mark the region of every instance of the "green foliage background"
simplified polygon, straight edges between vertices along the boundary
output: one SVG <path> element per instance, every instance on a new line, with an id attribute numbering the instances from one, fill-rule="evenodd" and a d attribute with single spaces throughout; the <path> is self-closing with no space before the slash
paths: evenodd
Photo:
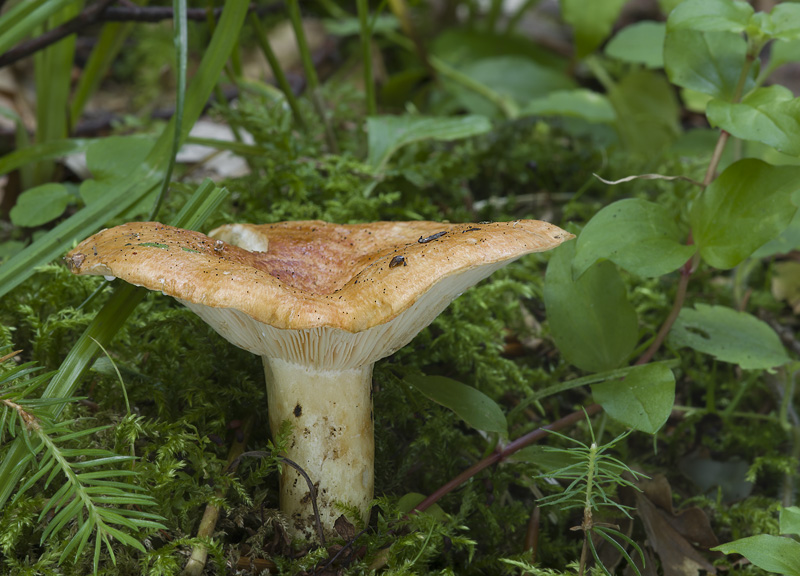
<path id="1" fill-rule="evenodd" d="M 800 61 L 800 7 L 784 1 L 765 14 L 734 0 L 661 1 L 651 19 L 630 23 L 622 1 L 564 0 L 554 30 L 567 29 L 573 41 L 559 52 L 526 37 L 521 22 L 539 3 L 526 1 L 516 12 L 503 12 L 502 3 L 445 2 L 441 13 L 426 3 L 290 3 L 259 20 L 243 1 L 192 3 L 174 1 L 174 26 L 105 23 L 74 87 L 62 70 L 73 62 L 74 36 L 35 55 L 38 129 L 32 136 L 12 110 L 2 111 L 18 125 L 13 147 L 0 158 L 0 173 L 14 173 L 20 193 L 0 233 L 0 357 L 21 348 L 20 357 L 0 363 L 0 574 L 179 574 L 192 548 L 208 549 L 207 574 L 229 573 L 240 557 L 269 558 L 279 573 L 296 574 L 329 564 L 351 574 L 572 574 L 581 556 L 581 510 L 550 505 L 534 523 L 537 503 L 575 502 L 580 493 L 553 469 L 595 465 L 566 449 L 595 441 L 615 453 L 609 502 L 625 497 L 624 466 L 669 477 L 674 505 L 698 505 L 707 513 L 724 553 L 744 553 L 757 568 L 726 565 L 731 573 L 786 570 L 775 558 L 800 558 L 797 541 L 774 536 L 800 533 L 793 523 L 800 440 L 796 403 L 797 322 L 791 306 L 770 290 L 800 249 L 797 214 L 800 107 L 788 87 L 766 84 L 774 70 Z M 244 459 L 234 474 L 227 471 L 227 450 L 246 432 L 248 449 L 281 451 L 286 436 L 269 434 L 261 364 L 249 354 L 232 347 L 187 310 L 161 295 L 124 287 L 110 290 L 103 278 L 74 278 L 58 260 L 75 242 L 104 227 L 148 217 L 206 231 L 224 223 L 319 219 L 338 222 L 423 219 L 459 221 L 506 220 L 531 217 L 554 221 L 579 236 L 553 254 L 527 256 L 461 296 L 410 344 L 374 367 L 377 504 L 369 528 L 353 543 L 354 558 L 323 549 L 291 548 L 283 541 L 277 501 L 278 458 Z M 342 54 L 333 74 L 318 80 L 309 51 L 300 46 L 307 89 L 300 95 L 243 74 L 242 59 L 251 49 L 270 50 L 265 30 L 299 15 L 323 17 Z M 174 160 L 211 94 L 218 96 L 209 113 L 254 141 L 202 141 L 246 159 L 249 175 L 200 185 Z M 129 85 L 137 111 L 106 137 L 79 140 L 68 133 L 88 99 L 105 81 Z M 558 458 L 525 448 L 477 474 L 421 514 L 405 516 L 414 505 L 462 472 L 540 427 L 579 411 L 578 424 L 547 438 Z M 83 2 L 11 2 L 0 16 L 0 52 L 78 14 Z M 107 520 L 119 508 L 133 520 L 106 531 L 77 504 L 80 487 L 60 500 L 64 479 L 92 460 L 120 485 L 101 485 L 95 496 Z M 169 123 L 151 119 L 155 100 L 163 96 L 161 66 L 175 74 L 175 114 Z M 72 152 L 86 152 L 92 176 L 80 183 L 63 178 L 54 161 Z M 212 539 L 195 537 L 206 504 L 224 510 Z M 186 9 L 225 5 L 221 13 L 205 22 L 189 22 Z M 376 74 L 370 64 L 379 55 L 387 75 L 373 92 Z M 628 536 L 643 546 L 647 535 L 639 522 Z M 223 98 L 222 85 L 238 89 L 235 106 Z M 613 572 L 625 568 L 606 560 L 595 567 Z M 469 410 L 492 404 L 486 420 Z M 707 561 L 731 562 L 704 550 Z"/>

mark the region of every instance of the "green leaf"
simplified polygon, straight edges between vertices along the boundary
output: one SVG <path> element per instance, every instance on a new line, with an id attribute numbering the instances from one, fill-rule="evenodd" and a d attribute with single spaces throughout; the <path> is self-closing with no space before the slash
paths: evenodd
<path id="1" fill-rule="evenodd" d="M 597 372 L 614 369 L 624 364 L 635 346 L 638 336 L 638 319 L 635 311 L 627 296 L 625 287 L 614 265 L 609 262 L 600 262 L 591 267 L 577 280 L 573 280 L 572 263 L 576 247 L 576 242 L 567 242 L 555 250 L 549 263 L 545 279 L 544 298 L 549 324 L 554 341 L 566 360 L 583 370 Z"/>
<path id="2" fill-rule="evenodd" d="M 684 29 L 702 31 L 741 33 L 745 30 L 754 12 L 753 8 L 746 2 L 737 0 L 685 0 L 670 13 L 668 20 L 668 27 L 675 30 Z"/>
<path id="3" fill-rule="evenodd" d="M 68 134 L 68 114 L 64 112 L 68 109 L 71 87 L 71 75 L 75 51 L 76 35 L 69 35 L 42 50 L 38 50 L 33 54 L 35 83 L 38 89 L 35 103 L 36 113 L 36 140 L 41 142 L 65 139 Z M 52 28 L 64 24 L 79 14 L 83 3 L 79 1 L 70 3 L 48 19 L 47 27 Z M 49 181 L 53 176 L 55 165 L 49 161 L 36 162 L 34 169 L 34 183 L 41 184 Z"/>
<path id="4" fill-rule="evenodd" d="M 16 205 L 12 208 L 9 214 L 12 223 L 17 226 L 28 227 L 40 226 L 61 216 L 69 203 L 76 198 L 62 184 L 48 183 L 27 190 L 18 197 Z"/>
<path id="5" fill-rule="evenodd" d="M 711 551 L 717 551 L 727 554 L 740 554 L 744 556 L 754 565 L 769 572 L 773 572 L 787 576 L 800 576 L 800 543 L 784 537 L 763 534 L 741 539 L 712 548 Z"/>
<path id="6" fill-rule="evenodd" d="M 778 336 L 768 324 L 745 312 L 739 312 L 727 307 L 697 304 L 695 309 L 687 308 L 682 309 L 669 335 L 669 343 L 677 348 L 687 346 L 703 353 L 709 354 L 722 361 L 736 364 L 745 370 L 762 369 L 771 369 L 784 364 L 790 360 Z"/>
<path id="7" fill-rule="evenodd" d="M 780 527 L 779 529 L 781 534 L 800 535 L 800 507 L 796 506 L 790 506 L 792 507 L 783 508 L 780 513 L 779 522 Z"/>
<path id="8" fill-rule="evenodd" d="M 616 112 L 617 126 L 620 138 L 628 153 L 643 156 L 651 157 L 660 153 L 671 144 L 680 134 L 679 119 L 679 106 L 672 88 L 662 75 L 651 71 L 641 70 L 627 75 L 609 91 L 609 98 Z"/>
<path id="9" fill-rule="evenodd" d="M 142 165 L 156 142 L 151 136 L 132 135 L 128 136 L 113 136 L 94 141 L 86 150 L 86 165 L 95 180 L 108 180 L 125 176 Z"/>
<path id="10" fill-rule="evenodd" d="M 675 379 L 671 370 L 663 364 L 655 363 L 640 366 L 623 379 L 591 385 L 595 401 L 601 404 L 606 412 L 613 418 L 627 426 L 654 435 L 666 422 L 673 408 L 675 395 Z"/>
<path id="11" fill-rule="evenodd" d="M 469 425 L 474 428 L 507 436 L 507 424 L 505 416 L 500 407 L 489 397 L 472 387 L 443 376 L 415 376 L 404 379 L 408 384 L 431 400 L 451 410 Z"/>
<path id="12" fill-rule="evenodd" d="M 615 119 L 615 112 L 607 97 L 591 90 L 582 89 L 574 90 L 559 90 L 549 93 L 545 96 L 531 100 L 522 108 L 521 114 L 526 115 L 553 116 L 567 116 L 581 118 L 589 122 L 598 123 L 612 123 Z"/>
<path id="13" fill-rule="evenodd" d="M 666 24 L 661 22 L 643 21 L 628 26 L 619 31 L 608 43 L 605 48 L 605 55 L 626 62 L 641 64 L 649 68 L 664 68 L 664 44 L 666 33 Z"/>
<path id="14" fill-rule="evenodd" d="M 465 64 L 458 68 L 459 72 L 479 84 L 487 87 L 500 96 L 522 105 L 533 99 L 545 96 L 553 91 L 574 89 L 576 85 L 566 74 L 538 63 L 531 59 L 519 56 L 503 56 L 491 58 L 486 58 Z M 497 105 L 472 90 L 466 90 L 461 86 L 449 81 L 448 86 L 461 104 L 470 113 L 488 116 L 497 115 Z"/>
<path id="15" fill-rule="evenodd" d="M 379 170 L 383 168 L 393 154 L 402 147 L 411 143 L 428 139 L 446 141 L 460 139 L 488 132 L 491 128 L 490 120 L 481 116 L 466 116 L 455 118 L 443 118 L 403 115 L 401 116 L 385 116 L 371 117 L 367 119 L 368 142 L 368 163 Z"/>
<path id="16" fill-rule="evenodd" d="M 690 218 L 694 239 L 704 260 L 712 266 L 722 269 L 732 268 L 751 255 L 757 249 L 776 237 L 787 228 L 798 208 L 791 201 L 792 194 L 800 188 L 800 166 L 772 166 L 757 159 L 742 159 L 729 166 L 703 193 L 693 204 L 690 214 Z"/>
<path id="17" fill-rule="evenodd" d="M 602 258 L 608 259 L 630 272 L 646 278 L 660 276 L 681 267 L 694 253 L 696 248 L 680 243 L 685 234 L 678 225 L 674 214 L 665 206 L 644 200 L 632 198 L 616 202 L 604 208 L 594 215 L 578 237 L 576 253 L 573 263 L 573 274 L 579 278 L 589 267 Z"/>
<path id="18" fill-rule="evenodd" d="M 173 127 L 173 136 L 166 169 L 163 175 L 161 185 L 154 202 L 146 217 L 148 221 L 156 220 L 161 207 L 170 187 L 171 178 L 176 164 L 178 154 L 182 143 L 188 135 L 189 131 L 184 132 L 184 123 L 183 118 L 187 100 L 187 69 L 188 47 L 187 14 L 187 0 L 173 0 L 173 42 L 176 51 L 177 71 L 177 88 Z M 238 54 L 238 45 L 231 55 L 234 56 Z M 232 63 L 233 68 L 237 69 L 235 57 Z M 241 76 L 241 69 L 236 73 Z"/>
<path id="19" fill-rule="evenodd" d="M 776 41 L 771 46 L 770 57 L 767 66 L 767 70 L 762 72 L 763 75 L 768 76 L 779 67 L 789 63 L 800 61 L 800 40 L 794 40 L 792 41 Z"/>
<path id="20" fill-rule="evenodd" d="M 80 194 L 86 205 L 97 201 L 111 189 L 115 181 L 126 178 L 140 169 L 155 143 L 152 138 L 139 136 L 113 136 L 93 142 L 87 149 L 86 156 L 87 167 L 94 177 L 81 183 Z"/>
<path id="21" fill-rule="evenodd" d="M 800 4 L 785 2 L 774 6 L 769 14 L 769 20 L 771 25 L 770 30 L 765 30 L 771 38 L 786 40 L 795 40 L 800 38 Z"/>
<path id="22" fill-rule="evenodd" d="M 561 7 L 564 20 L 573 27 L 577 58 L 583 58 L 590 54 L 609 36 L 626 0 L 562 0 Z"/>
<path id="23" fill-rule="evenodd" d="M 542 469 L 546 474 L 557 470 L 580 465 L 584 462 L 583 457 L 575 451 L 554 449 L 550 446 L 534 445 L 530 445 L 515 452 L 510 458 L 514 461 L 531 463 Z"/>
<path id="24" fill-rule="evenodd" d="M 32 163 L 38 160 L 59 158 L 71 154 L 82 152 L 95 140 L 87 139 L 66 139 L 34 144 L 26 148 L 16 150 L 4 156 L 0 157 L 0 175 L 3 175 Z"/>
<path id="25" fill-rule="evenodd" d="M 419 493 L 412 492 L 404 495 L 400 498 L 397 504 L 398 510 L 405 513 L 409 513 L 427 497 Z M 439 521 L 444 521 L 447 519 L 447 515 L 441 507 L 437 504 L 433 504 L 421 513 L 425 514 L 429 514 Z"/>
<path id="26" fill-rule="evenodd" d="M 504 56 L 517 56 L 530 59 L 549 68 L 562 71 L 566 73 L 570 66 L 568 60 L 528 38 L 521 35 L 498 33 L 475 27 L 451 27 L 444 30 L 434 38 L 430 46 L 431 55 L 435 56 L 458 68 L 466 64 L 480 60 Z"/>
<path id="27" fill-rule="evenodd" d="M 747 41 L 739 34 L 724 32 L 701 32 L 693 30 L 673 30 L 668 26 L 664 52 L 665 68 L 670 81 L 678 86 L 728 101 L 733 99 L 741 72 L 745 64 Z M 744 93 L 748 92 L 754 85 L 754 72 L 747 77 L 744 87 Z"/>
<path id="28" fill-rule="evenodd" d="M 750 93 L 739 103 L 733 103 L 717 99 L 710 101 L 706 110 L 709 121 L 712 126 L 718 127 L 741 139 L 758 141 L 769 145 L 784 153 L 796 156 L 800 156 L 800 99 L 796 99 L 788 88 L 778 85 L 774 85 L 764 88 L 760 88 Z"/>

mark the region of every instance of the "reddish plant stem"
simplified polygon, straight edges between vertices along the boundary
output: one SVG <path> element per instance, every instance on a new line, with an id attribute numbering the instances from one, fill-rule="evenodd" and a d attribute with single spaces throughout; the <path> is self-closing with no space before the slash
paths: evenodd
<path id="1" fill-rule="evenodd" d="M 600 404 L 593 404 L 583 409 L 576 411 L 550 424 L 534 430 L 514 440 L 501 449 L 481 460 L 452 479 L 432 493 L 419 504 L 412 513 L 425 510 L 433 504 L 487 467 L 501 462 L 519 450 L 545 437 L 550 430 L 557 431 L 572 425 L 585 418 L 585 415 L 593 415 L 601 410 Z"/>
<path id="2" fill-rule="evenodd" d="M 641 365 L 649 363 L 662 345 L 673 325 L 679 315 L 685 301 L 689 280 L 695 267 L 695 257 L 693 256 L 684 264 L 680 270 L 680 278 L 672 308 L 668 316 L 661 326 L 653 342 L 634 364 Z M 690 235 L 686 245 L 691 245 L 693 241 Z"/>
<path id="3" fill-rule="evenodd" d="M 710 161 L 702 184 L 705 188 L 713 181 L 716 171 L 722 156 L 722 154 L 729 138 L 729 134 L 726 130 L 721 130 L 720 134 Z"/>
<path id="4" fill-rule="evenodd" d="M 0 55 L 0 67 L 6 66 L 31 55 L 72 34 L 77 33 L 94 24 L 102 22 L 158 22 L 162 20 L 173 18 L 173 11 L 171 7 L 143 7 L 135 5 L 127 6 L 108 6 L 115 0 L 99 0 L 71 20 L 36 37 L 21 43 Z M 254 2 L 248 10 L 261 14 L 278 12 L 282 7 L 282 3 L 278 3 L 267 6 L 257 6 Z M 206 20 L 208 14 L 205 8 L 188 8 L 187 13 L 187 19 L 201 21 Z M 218 8 L 214 11 L 218 16 L 222 9 Z"/>

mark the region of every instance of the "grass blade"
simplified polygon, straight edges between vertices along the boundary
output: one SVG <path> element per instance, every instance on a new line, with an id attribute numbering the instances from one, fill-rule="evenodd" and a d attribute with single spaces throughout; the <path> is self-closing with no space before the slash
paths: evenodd
<path id="1" fill-rule="evenodd" d="M 89 99 L 98 87 L 113 61 L 118 54 L 133 28 L 132 23 L 111 22 L 104 25 L 90 56 L 84 68 L 74 92 L 70 107 L 70 125 L 74 127 L 78 122 Z"/>
<path id="2" fill-rule="evenodd" d="M 75 153 L 84 152 L 94 140 L 92 139 L 65 139 L 35 144 L 12 152 L 0 158 L 0 175 L 4 175 L 16 169 L 20 169 L 33 162 L 38 160 L 59 158 L 69 154 Z"/>
<path id="3" fill-rule="evenodd" d="M 68 130 L 66 112 L 68 105 L 72 68 L 74 58 L 76 37 L 71 35 L 34 54 L 35 72 L 35 80 L 37 89 L 36 110 L 37 129 L 36 140 L 41 143 L 66 138 Z M 78 14 L 84 2 L 73 2 L 52 15 L 49 20 L 50 28 L 60 25 Z M 42 184 L 52 179 L 55 163 L 46 160 L 38 162 L 34 169 L 34 185 Z"/>
<path id="4" fill-rule="evenodd" d="M 256 40 L 268 62 L 276 81 L 292 111 L 295 120 L 303 131 L 307 130 L 307 126 L 302 116 L 298 102 L 283 70 L 269 42 L 269 40 L 258 16 L 254 13 L 250 13 L 249 20 L 255 34 Z"/>
<path id="5" fill-rule="evenodd" d="M 174 41 L 178 63 L 177 70 L 177 87 L 174 132 L 169 160 L 159 193 L 147 219 L 151 221 L 155 220 L 168 190 L 176 159 L 182 141 L 181 134 L 183 123 L 184 106 L 186 97 L 186 80 L 188 43 L 187 28 L 187 9 L 185 0 L 173 0 L 174 20 Z"/>
<path id="6" fill-rule="evenodd" d="M 377 114 L 377 110 L 374 81 L 372 68 L 371 35 L 371 29 L 368 22 L 369 9 L 367 0 L 357 0 L 357 6 L 360 28 L 362 60 L 367 108 L 367 115 L 372 116 Z"/>
<path id="7" fill-rule="evenodd" d="M 0 266 L 0 297 L 21 284 L 34 273 L 35 268 L 48 262 L 67 251 L 74 241 L 98 230 L 104 223 L 118 215 L 140 200 L 162 180 L 169 159 L 168 155 L 172 146 L 176 118 L 173 118 L 162 133 L 142 167 L 110 187 L 99 201 L 88 206 L 58 225 L 35 242 Z M 181 136 L 182 142 L 206 105 L 208 98 L 235 43 L 247 12 L 248 4 L 245 0 L 231 0 L 226 3 L 214 35 L 196 73 L 188 87 Z M 0 481 L 0 504 L 4 501 L 2 485 Z"/>

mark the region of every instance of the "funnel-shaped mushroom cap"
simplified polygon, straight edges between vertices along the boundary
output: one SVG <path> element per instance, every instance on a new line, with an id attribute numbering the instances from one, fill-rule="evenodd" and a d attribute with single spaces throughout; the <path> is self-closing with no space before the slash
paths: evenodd
<path id="1" fill-rule="evenodd" d="M 428 222 L 384 222 L 355 225 L 328 224 L 320 221 L 290 222 L 268 225 L 228 225 L 211 232 L 217 240 L 200 233 L 149 222 L 131 223 L 105 230 L 83 242 L 65 258 L 73 273 L 112 276 L 173 296 L 192 309 L 233 344 L 263 356 L 311 366 L 317 369 L 347 369 L 372 363 L 405 345 L 458 295 L 499 268 L 525 254 L 552 249 L 573 235 L 542 221 L 520 220 L 506 223 L 455 224 Z"/>

